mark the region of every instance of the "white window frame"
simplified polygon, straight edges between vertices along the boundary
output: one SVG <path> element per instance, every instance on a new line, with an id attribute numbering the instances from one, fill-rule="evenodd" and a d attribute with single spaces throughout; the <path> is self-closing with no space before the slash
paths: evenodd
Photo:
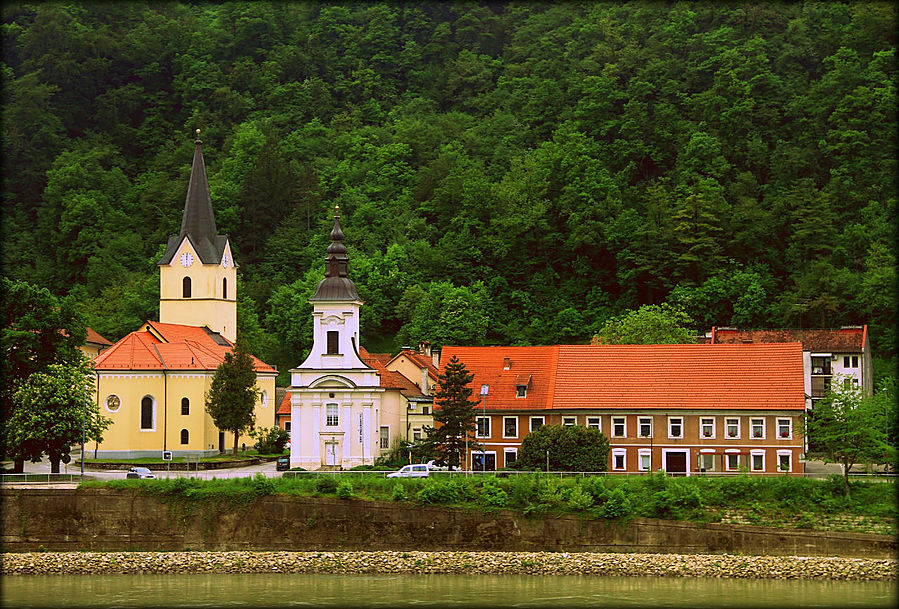
<path id="1" fill-rule="evenodd" d="M 529 431 L 532 432 L 537 430 L 534 427 L 535 421 L 540 420 L 540 427 L 545 425 L 545 416 L 531 416 L 529 419 Z"/>
<path id="2" fill-rule="evenodd" d="M 724 466 L 725 471 L 731 472 L 735 471 L 739 471 L 740 467 L 740 452 L 725 452 L 725 462 Z M 732 468 L 730 462 L 731 458 L 736 458 L 736 466 Z"/>
<path id="3" fill-rule="evenodd" d="M 562 417 L 562 426 L 576 426 L 577 422 L 576 421 L 576 417 Z"/>
<path id="4" fill-rule="evenodd" d="M 503 417 L 503 438 L 518 438 L 518 417 L 507 417 Z M 508 421 L 514 421 L 514 427 L 515 431 L 514 435 L 506 435 L 506 426 Z"/>
<path id="5" fill-rule="evenodd" d="M 611 419 L 611 429 L 613 438 L 627 438 L 626 431 L 627 416 L 613 416 Z M 616 426 L 620 424 L 622 427 L 622 434 L 616 434 Z M 620 420 L 620 423 L 616 422 Z"/>
<path id="6" fill-rule="evenodd" d="M 787 440 L 792 439 L 793 435 L 792 418 L 778 418 L 776 424 L 777 422 L 777 439 L 783 440 Z M 783 434 L 782 426 L 783 427 L 785 422 L 787 430 L 786 436 Z"/>
<path id="7" fill-rule="evenodd" d="M 793 451 L 789 450 L 778 450 L 776 454 L 777 454 L 777 459 L 776 463 L 778 472 L 784 472 L 789 473 L 793 471 L 792 468 L 793 463 L 792 454 Z M 788 467 L 784 470 L 780 468 L 782 456 L 788 458 Z"/>
<path id="8" fill-rule="evenodd" d="M 526 398 L 527 396 L 527 386 L 525 385 L 516 385 L 516 398 Z"/>
<path id="9" fill-rule="evenodd" d="M 291 421 L 285 421 L 284 424 L 284 430 L 288 432 L 292 431 L 291 430 Z"/>
<path id="10" fill-rule="evenodd" d="M 716 432 L 715 417 L 700 417 L 699 423 L 700 431 L 700 439 L 716 439 Z M 710 433 L 706 436 L 706 427 L 710 427 L 709 431 Z"/>
<path id="11" fill-rule="evenodd" d="M 491 435 L 491 417 L 487 416 L 478 415 L 476 418 L 476 438 L 489 438 Z M 485 435 L 480 433 L 481 427 L 480 422 L 484 420 L 484 429 L 487 433 Z"/>
<path id="12" fill-rule="evenodd" d="M 698 454 L 698 469 L 703 471 L 703 469 L 707 472 L 715 472 L 715 454 L 714 449 L 701 449 Z M 706 458 L 711 458 L 711 467 L 704 467 Z"/>
<path id="13" fill-rule="evenodd" d="M 740 417 L 726 417 L 725 420 L 725 437 L 728 439 L 739 439 L 741 436 L 741 421 Z M 733 423 L 735 421 L 736 429 L 736 435 L 733 436 L 729 435 L 729 428 Z"/>
<path id="14" fill-rule="evenodd" d="M 627 463 L 626 459 L 627 451 L 625 448 L 617 448 L 612 450 L 612 471 L 627 471 Z M 622 467 L 616 467 L 616 457 L 619 457 L 620 455 L 622 462 Z"/>
<path id="15" fill-rule="evenodd" d="M 390 440 L 390 426 L 380 426 L 379 431 L 379 450 L 389 450 Z M 385 437 L 384 430 L 388 430 Z M 383 445 L 386 443 L 386 447 Z"/>
<path id="16" fill-rule="evenodd" d="M 601 431 L 601 417 L 586 417 L 586 426 L 589 428 L 593 428 Z"/>
<path id="17" fill-rule="evenodd" d="M 761 449 L 750 450 L 750 472 L 766 472 L 766 459 L 765 455 L 766 451 Z M 756 469 L 755 464 L 756 457 L 761 457 L 761 467 Z"/>
<path id="18" fill-rule="evenodd" d="M 325 427 L 339 427 L 339 405 L 335 403 L 326 404 L 325 413 Z"/>
<path id="19" fill-rule="evenodd" d="M 140 410 L 138 414 L 138 421 L 139 431 L 142 433 L 151 432 L 155 432 L 157 427 L 157 399 L 153 396 L 148 394 L 141 397 L 140 403 Z M 146 398 L 150 398 L 152 405 L 152 426 L 148 428 L 141 427 L 143 416 L 143 400 Z"/>
<path id="20" fill-rule="evenodd" d="M 651 449 L 638 449 L 638 467 L 639 471 L 650 471 L 652 463 L 652 456 Z M 644 468 L 644 458 L 648 459 L 646 465 Z"/>
<path id="21" fill-rule="evenodd" d="M 757 440 L 755 439 L 764 440 L 766 436 L 766 419 L 763 417 L 759 418 L 750 418 L 750 439 Z M 757 426 L 757 422 L 761 422 L 761 435 L 757 436 L 754 433 Z"/>
<path id="22" fill-rule="evenodd" d="M 653 417 L 638 417 L 637 426 L 637 437 L 640 438 L 646 437 L 651 438 L 653 437 Z M 645 435 L 642 433 L 644 424 L 649 426 L 649 434 Z"/>
<path id="23" fill-rule="evenodd" d="M 513 462 L 517 461 L 518 449 L 516 448 L 504 448 L 503 452 L 504 456 L 503 467 L 509 467 L 510 463 L 508 458 L 510 454 L 515 456 Z"/>
<path id="24" fill-rule="evenodd" d="M 684 438 L 684 417 L 679 416 L 677 417 L 668 417 L 668 438 L 673 439 L 680 439 Z M 679 421 L 680 431 L 680 435 L 672 435 L 672 426 L 675 421 Z"/>

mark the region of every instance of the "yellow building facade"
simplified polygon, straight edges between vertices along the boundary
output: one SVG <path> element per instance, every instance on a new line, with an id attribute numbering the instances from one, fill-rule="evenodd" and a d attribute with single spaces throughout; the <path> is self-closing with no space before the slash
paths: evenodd
<path id="1" fill-rule="evenodd" d="M 174 456 L 207 455 L 225 451 L 233 446 L 233 434 L 217 429 L 205 409 L 205 398 L 217 368 L 232 349 L 237 336 L 237 269 L 227 237 L 217 234 L 200 140 L 197 139 L 180 234 L 170 237 L 165 253 L 158 263 L 160 274 L 160 322 L 148 321 L 94 358 L 98 402 L 102 415 L 113 421 L 100 443 L 87 447 L 87 458 L 122 458 L 161 457 L 163 451 L 171 451 Z M 269 427 L 275 423 L 275 369 L 254 357 L 259 395 L 254 411 L 256 427 Z M 238 445 L 252 446 L 256 441 L 248 435 L 238 438 Z"/>

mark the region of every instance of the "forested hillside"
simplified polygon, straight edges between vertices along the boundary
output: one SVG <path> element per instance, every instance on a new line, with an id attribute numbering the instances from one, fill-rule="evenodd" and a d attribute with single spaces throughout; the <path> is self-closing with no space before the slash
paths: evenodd
<path id="1" fill-rule="evenodd" d="M 114 340 L 157 315 L 158 261 L 168 236 L 179 231 L 196 127 L 201 129 L 219 231 L 230 236 L 240 268 L 240 332 L 259 356 L 285 369 L 300 363 L 312 337 L 307 299 L 320 277 L 335 204 L 339 206 L 350 252 L 350 272 L 363 298 L 363 345 L 382 351 L 425 338 L 439 344 L 544 344 L 587 341 L 608 317 L 643 304 L 668 302 L 684 308 L 701 332 L 713 325 L 756 327 L 826 327 L 868 322 L 876 355 L 895 354 L 896 154 L 896 9 L 894 3 L 639 3 L 208 3 L 4 3 L 3 8 L 3 273 L 79 298 L 89 325 Z"/>

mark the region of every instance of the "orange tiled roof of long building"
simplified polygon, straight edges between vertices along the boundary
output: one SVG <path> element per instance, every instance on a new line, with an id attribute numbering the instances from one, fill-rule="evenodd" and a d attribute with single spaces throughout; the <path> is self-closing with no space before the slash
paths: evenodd
<path id="1" fill-rule="evenodd" d="M 552 388 L 555 382 L 559 346 L 509 347 L 467 347 L 445 346 L 441 353 L 441 375 L 445 370 L 446 365 L 455 355 L 475 377 L 469 386 L 473 389 L 472 399 L 479 399 L 482 385 L 488 385 L 487 404 L 488 409 L 547 409 L 552 407 Z M 527 382 L 526 397 L 516 398 L 516 384 Z M 509 359 L 510 368 L 504 369 L 505 358 Z"/>
<path id="2" fill-rule="evenodd" d="M 147 321 L 139 330 L 132 332 L 117 342 L 94 360 L 94 367 L 98 370 L 214 370 L 223 362 L 226 353 L 230 352 L 234 345 L 229 341 L 203 327 L 199 327 Z M 253 356 L 254 365 L 257 372 L 276 372 L 276 369 Z"/>
<path id="3" fill-rule="evenodd" d="M 489 385 L 487 408 L 491 410 L 515 410 L 591 408 L 620 409 L 668 408 L 675 409 L 742 408 L 765 409 L 804 409 L 805 402 L 801 343 L 738 345 L 589 345 L 526 347 L 443 347 L 441 373 L 452 356 L 457 356 L 474 376 L 471 386 L 476 399 L 482 385 Z M 527 383 L 526 397 L 516 398 L 516 385 Z M 510 366 L 505 369 L 506 357 Z"/>
<path id="4" fill-rule="evenodd" d="M 859 352 L 863 351 L 867 336 L 867 326 L 860 326 L 835 329 L 757 329 L 713 328 L 711 341 L 715 344 L 770 343 L 801 342 L 805 351 Z"/>
<path id="5" fill-rule="evenodd" d="M 762 409 L 804 409 L 805 403 L 802 346 L 798 343 L 774 344 L 702 345 L 616 345 L 560 346 L 556 382 L 552 401 L 555 408 L 595 408 L 618 409 L 656 408 L 685 409 L 743 408 Z"/>

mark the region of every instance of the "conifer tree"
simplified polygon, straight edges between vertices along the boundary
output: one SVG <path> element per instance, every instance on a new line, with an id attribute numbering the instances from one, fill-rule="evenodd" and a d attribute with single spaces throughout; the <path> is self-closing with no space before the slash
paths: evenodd
<path id="1" fill-rule="evenodd" d="M 232 352 L 226 354 L 222 363 L 217 369 L 212 381 L 210 389 L 206 394 L 205 407 L 217 428 L 233 432 L 234 437 L 233 454 L 237 456 L 239 435 L 252 429 L 255 423 L 254 407 L 260 392 L 256 385 L 256 374 L 253 360 L 241 342 L 237 342 Z"/>
<path id="2" fill-rule="evenodd" d="M 438 453 L 450 467 L 458 467 L 464 457 L 467 442 L 471 439 L 475 427 L 476 407 L 479 401 L 470 399 L 473 391 L 469 385 L 474 377 L 454 355 L 439 376 L 435 396 L 435 405 L 434 416 L 435 426 L 432 435 Z"/>

